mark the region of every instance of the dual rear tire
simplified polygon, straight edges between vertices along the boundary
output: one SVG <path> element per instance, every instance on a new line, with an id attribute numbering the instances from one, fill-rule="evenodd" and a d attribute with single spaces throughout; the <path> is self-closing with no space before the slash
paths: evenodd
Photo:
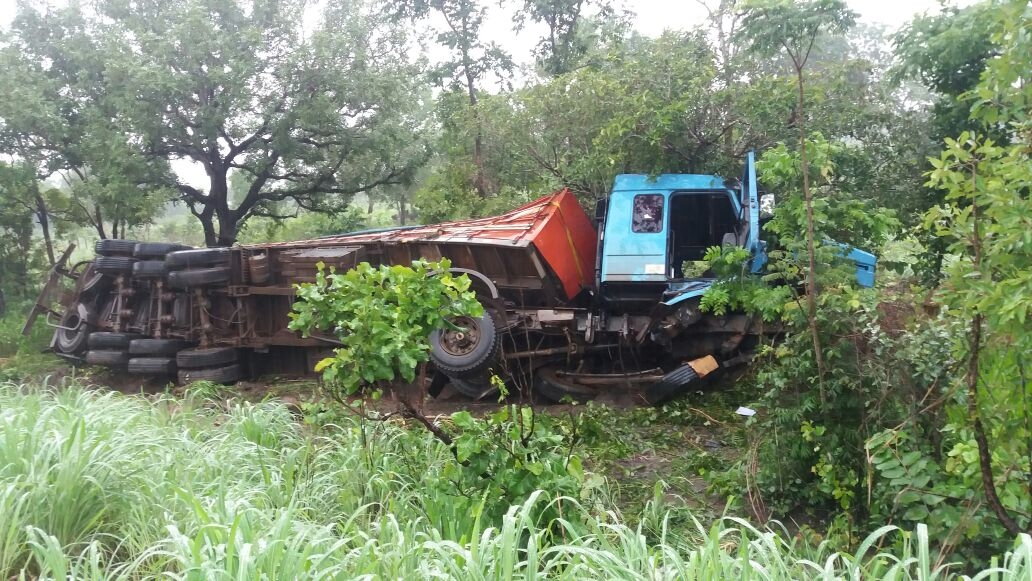
<path id="1" fill-rule="evenodd" d="M 181 384 L 185 384 L 197 381 L 207 381 L 226 384 L 235 382 L 243 378 L 243 370 L 238 361 L 239 352 L 236 348 L 228 347 L 215 347 L 213 348 L 194 348 L 181 351 L 176 354 L 176 362 L 178 366 L 178 378 Z"/>

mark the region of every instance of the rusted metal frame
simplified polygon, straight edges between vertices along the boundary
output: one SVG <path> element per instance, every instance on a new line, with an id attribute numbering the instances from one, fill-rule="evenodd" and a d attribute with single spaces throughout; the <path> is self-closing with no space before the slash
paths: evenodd
<path id="1" fill-rule="evenodd" d="M 556 371 L 556 376 L 570 379 L 575 383 L 586 385 L 615 385 L 633 383 L 649 383 L 657 381 L 663 377 L 663 373 L 661 369 L 657 368 L 629 374 L 599 374 Z"/>
<path id="2" fill-rule="evenodd" d="M 118 332 L 122 332 L 126 330 L 125 319 L 131 319 L 133 313 L 132 309 L 125 306 L 129 303 L 128 299 L 135 294 L 135 289 L 132 288 L 131 281 L 127 282 L 125 274 L 118 274 L 115 279 L 115 305 L 113 310 L 114 318 L 114 331 Z"/>
<path id="3" fill-rule="evenodd" d="M 199 287 L 194 289 L 195 307 L 197 309 L 200 327 L 199 331 L 200 339 L 200 346 L 205 347 L 213 343 L 212 338 L 212 326 L 207 310 L 211 305 L 210 299 L 205 294 L 203 288 Z"/>
<path id="4" fill-rule="evenodd" d="M 554 205 L 558 209 L 558 204 L 554 204 L 555 199 L 565 191 L 565 189 L 559 192 L 554 192 L 545 203 L 540 206 L 527 227 L 523 232 L 512 240 L 512 244 L 516 244 L 522 240 L 530 231 L 530 226 L 536 224 L 541 217 Z"/>
<path id="5" fill-rule="evenodd" d="M 58 317 L 62 316 L 49 305 L 54 299 L 53 295 L 58 286 L 59 276 L 66 276 L 76 279 L 64 266 L 76 246 L 75 244 L 70 244 L 65 250 L 50 270 L 47 281 L 39 294 L 35 303 L 22 329 L 22 336 L 30 334 L 36 320 L 40 314 L 47 313 Z"/>
<path id="6" fill-rule="evenodd" d="M 160 339 L 163 335 L 165 321 L 164 318 L 164 307 L 166 300 L 164 289 L 164 281 L 159 279 L 154 282 L 154 289 L 153 298 L 156 302 L 156 313 L 154 317 L 155 325 L 153 336 Z"/>
<path id="7" fill-rule="evenodd" d="M 575 342 L 570 342 L 567 346 L 515 352 L 506 354 L 504 358 L 508 360 L 529 358 L 538 356 L 561 355 L 578 355 L 590 352 L 604 350 L 612 348 L 618 348 L 619 346 L 615 344 L 581 346 Z"/>

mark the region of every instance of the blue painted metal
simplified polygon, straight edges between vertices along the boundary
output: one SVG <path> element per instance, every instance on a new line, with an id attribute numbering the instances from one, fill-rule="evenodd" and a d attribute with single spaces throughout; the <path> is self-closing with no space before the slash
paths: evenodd
<path id="1" fill-rule="evenodd" d="M 875 280 L 877 261 L 877 257 L 871 253 L 845 244 L 833 242 L 842 248 L 842 256 L 855 264 L 857 281 L 860 286 L 869 288 L 875 286 Z"/>
<path id="2" fill-rule="evenodd" d="M 605 224 L 601 279 L 603 283 L 614 281 L 664 282 L 668 279 L 667 268 L 667 241 L 669 205 L 669 193 L 641 179 L 629 180 L 620 178 L 647 178 L 647 176 L 621 176 L 616 177 L 616 184 L 610 197 Z M 633 197 L 640 194 L 664 194 L 664 212 L 662 228 L 659 232 L 652 233 L 632 232 Z M 636 182 L 629 186 L 621 184 L 629 181 Z"/>
<path id="3" fill-rule="evenodd" d="M 718 190 L 728 188 L 722 178 L 710 175 L 690 174 L 663 174 L 653 177 L 642 174 L 619 174 L 614 180 L 613 193 L 629 191 L 629 192 L 642 193 L 682 190 Z"/>
<path id="4" fill-rule="evenodd" d="M 741 192 L 742 204 L 746 209 L 746 217 L 749 226 L 743 246 L 750 250 L 757 246 L 759 239 L 759 206 L 757 188 L 757 183 L 754 155 L 754 151 L 748 151 L 746 159 L 746 164 L 743 172 Z"/>
<path id="5" fill-rule="evenodd" d="M 762 273 L 768 262 L 766 242 L 760 239 L 760 209 L 754 151 L 747 152 L 740 189 L 732 188 L 719 176 L 692 174 L 664 174 L 652 177 L 641 174 L 623 174 L 616 176 L 609 201 L 604 230 L 601 263 L 600 282 L 668 282 L 664 304 L 671 305 L 700 296 L 712 285 L 714 279 L 673 280 L 668 258 L 668 243 L 670 224 L 671 195 L 675 193 L 726 191 L 736 213 L 745 224 L 743 246 L 753 254 L 749 269 L 754 273 Z M 664 196 L 664 213 L 661 231 L 652 233 L 636 232 L 632 231 L 634 198 L 638 194 L 658 194 Z M 841 244 L 844 255 L 857 265 L 857 281 L 863 286 L 873 286 L 877 259 L 873 254 Z"/>
<path id="6" fill-rule="evenodd" d="M 601 282 L 669 282 L 671 275 L 668 259 L 668 244 L 670 197 L 672 193 L 677 192 L 727 190 L 736 214 L 741 214 L 742 203 L 719 176 L 694 174 L 664 174 L 652 177 L 642 174 L 621 174 L 616 177 L 609 201 L 603 237 L 604 241 L 601 270 Z M 632 232 L 634 196 L 641 194 L 659 194 L 664 196 L 663 229 L 654 233 Z"/>
<path id="7" fill-rule="evenodd" d="M 746 218 L 748 222 L 747 236 L 744 245 L 753 255 L 750 269 L 753 274 L 762 272 L 768 261 L 766 253 L 766 243 L 760 239 L 760 231 L 758 185 L 755 164 L 755 155 L 753 151 L 749 151 L 747 155 L 741 190 L 743 204 L 746 208 Z"/>
<path id="8" fill-rule="evenodd" d="M 663 301 L 664 305 L 671 306 L 682 302 L 686 300 L 702 296 L 706 290 L 710 288 L 716 279 L 707 278 L 705 279 L 693 279 L 682 281 L 677 281 L 671 282 L 668 286 L 668 290 L 664 293 L 664 297 L 672 297 Z"/>

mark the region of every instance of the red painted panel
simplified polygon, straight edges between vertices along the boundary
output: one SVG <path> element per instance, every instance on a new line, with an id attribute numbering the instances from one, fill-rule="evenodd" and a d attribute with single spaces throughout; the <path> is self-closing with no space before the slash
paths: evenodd
<path id="1" fill-rule="evenodd" d="M 540 226 L 532 235 L 534 246 L 559 278 L 562 283 L 567 299 L 571 299 L 583 289 L 592 287 L 594 280 L 594 269 L 597 246 L 597 234 L 595 229 L 573 194 L 566 189 L 547 198 L 546 204 L 549 206 L 548 217 L 540 222 Z"/>
<path id="2" fill-rule="evenodd" d="M 536 200 L 498 216 L 450 222 L 433 225 L 354 233 L 311 240 L 249 245 L 253 249 L 270 248 L 309 248 L 323 246 L 360 245 L 367 243 L 401 244 L 422 242 L 445 243 L 449 245 L 483 245 L 520 248 L 532 246 L 560 280 L 567 300 L 572 299 L 584 288 L 590 288 L 593 284 L 597 234 L 591 222 L 571 192 L 562 190 Z"/>

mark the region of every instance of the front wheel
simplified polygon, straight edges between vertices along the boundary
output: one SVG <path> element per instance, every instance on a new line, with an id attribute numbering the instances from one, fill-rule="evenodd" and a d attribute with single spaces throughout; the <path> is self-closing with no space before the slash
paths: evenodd
<path id="1" fill-rule="evenodd" d="M 431 347 L 430 358 L 436 368 L 450 377 L 462 379 L 484 375 L 497 360 L 500 350 L 500 335 L 492 312 L 486 309 L 481 317 L 460 316 L 449 321 L 456 327 L 432 331 L 429 339 Z"/>

